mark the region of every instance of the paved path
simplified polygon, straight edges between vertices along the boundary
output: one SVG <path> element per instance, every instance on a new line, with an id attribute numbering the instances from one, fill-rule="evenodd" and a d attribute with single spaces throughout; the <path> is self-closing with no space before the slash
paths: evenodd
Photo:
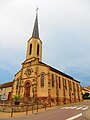
<path id="1" fill-rule="evenodd" d="M 0 120 L 85 120 L 87 119 L 83 115 L 87 113 L 88 116 L 90 113 L 89 107 L 90 101 L 88 103 L 87 101 L 85 102 L 76 104 L 68 105 L 65 106 L 65 105 L 61 107 L 61 106 L 50 108 L 46 111 L 44 110 L 46 109 L 42 109 L 39 114 L 38 112 L 37 114 L 34 110 L 34 114 L 30 114 L 32 113 L 30 111 L 28 114 L 27 116 L 25 112 L 21 113 L 14 113 L 14 114 L 13 118 L 10 118 L 10 114 L 8 113 L 0 113 Z"/>

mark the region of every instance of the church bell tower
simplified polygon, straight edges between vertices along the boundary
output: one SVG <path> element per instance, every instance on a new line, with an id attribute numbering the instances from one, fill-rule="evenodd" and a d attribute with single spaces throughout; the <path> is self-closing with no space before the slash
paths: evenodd
<path id="1" fill-rule="evenodd" d="M 34 58 L 38 58 L 40 62 L 41 60 L 42 62 L 42 42 L 39 37 L 39 33 L 38 24 L 38 12 L 37 10 L 36 15 L 34 26 L 33 28 L 32 37 L 28 40 L 27 49 L 26 60 L 31 59 L 32 60 Z"/>

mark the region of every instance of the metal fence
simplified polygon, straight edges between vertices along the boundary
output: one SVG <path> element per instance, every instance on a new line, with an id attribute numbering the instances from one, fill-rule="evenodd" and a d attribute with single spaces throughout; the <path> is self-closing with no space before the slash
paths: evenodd
<path id="1" fill-rule="evenodd" d="M 10 116 L 13 117 L 13 115 L 17 114 L 17 112 L 23 112 L 27 115 L 30 113 L 34 113 L 34 111 L 38 113 L 40 111 L 38 110 L 42 110 L 41 109 L 45 111 L 47 107 L 48 107 L 46 103 L 40 103 L 36 102 L 38 103 L 21 103 L 20 105 L 10 104 L 12 103 L 8 104 L 6 103 L 2 104 L 1 102 L 0 107 L 0 111 L 5 112 L 11 113 L 10 114 Z"/>

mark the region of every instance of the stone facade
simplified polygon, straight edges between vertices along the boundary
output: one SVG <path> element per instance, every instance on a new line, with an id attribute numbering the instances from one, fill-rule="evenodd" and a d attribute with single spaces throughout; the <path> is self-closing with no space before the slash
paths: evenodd
<path id="1" fill-rule="evenodd" d="M 67 103 L 76 102 L 80 101 L 82 99 L 81 92 L 80 83 L 74 79 L 72 77 L 65 74 L 60 71 L 56 70 L 57 69 L 50 67 L 52 66 L 47 65 L 44 63 L 40 62 L 38 58 L 37 58 L 33 61 L 31 61 L 27 63 L 24 63 L 23 62 L 21 71 L 15 75 L 15 78 L 13 86 L 13 95 L 18 94 L 16 95 L 21 95 L 23 97 L 32 97 L 34 93 L 34 97 L 40 100 L 42 99 L 44 100 L 48 100 L 46 101 L 51 102 L 59 104 Z M 41 84 L 42 80 L 42 73 L 44 76 L 44 83 L 43 87 Z M 54 79 L 54 82 L 52 86 L 52 84 L 53 80 L 51 79 Z M 52 74 L 55 77 L 53 78 L 52 78 Z M 27 71 L 31 73 L 26 73 Z M 26 84 L 28 85 L 26 88 Z"/>

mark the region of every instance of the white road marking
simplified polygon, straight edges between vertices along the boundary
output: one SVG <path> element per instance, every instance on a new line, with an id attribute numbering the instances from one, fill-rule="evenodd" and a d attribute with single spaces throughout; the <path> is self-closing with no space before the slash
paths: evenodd
<path id="1" fill-rule="evenodd" d="M 64 120 L 73 120 L 77 118 L 82 116 L 82 113 L 78 114 L 74 116 L 67 119 Z"/>
<path id="2" fill-rule="evenodd" d="M 77 110 L 82 109 L 84 107 L 79 107 L 77 108 L 75 109 Z"/>
<path id="3" fill-rule="evenodd" d="M 73 107 L 71 106 L 69 107 L 63 107 L 60 109 L 71 109 Z"/>
<path id="4" fill-rule="evenodd" d="M 64 109 L 68 107 L 63 107 L 60 109 Z"/>
<path id="5" fill-rule="evenodd" d="M 81 110 L 87 110 L 89 108 L 87 107 L 86 107 Z"/>
<path id="6" fill-rule="evenodd" d="M 77 108 L 77 106 L 76 106 L 74 107 L 70 108 L 73 109 Z"/>
<path id="7" fill-rule="evenodd" d="M 63 107 L 59 109 L 66 109 L 66 110 L 71 109 L 74 110 L 72 109 L 81 110 L 79 109 L 83 110 L 83 111 L 88 109 L 88 106 L 72 106 L 68 107 Z"/>
<path id="8" fill-rule="evenodd" d="M 71 106 L 72 107 L 68 107 L 65 109 L 71 109 L 73 107 Z"/>

